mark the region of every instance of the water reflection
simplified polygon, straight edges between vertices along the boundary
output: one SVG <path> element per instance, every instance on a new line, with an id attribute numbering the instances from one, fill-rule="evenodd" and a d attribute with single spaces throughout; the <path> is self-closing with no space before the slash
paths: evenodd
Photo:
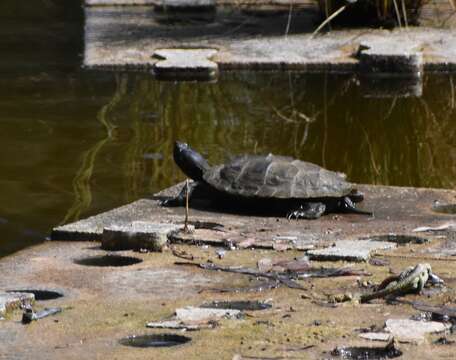
<path id="1" fill-rule="evenodd" d="M 422 98 L 365 98 L 356 77 L 346 75 L 308 75 L 297 73 L 226 73 L 215 83 L 184 83 L 158 82 L 146 73 L 106 73 L 78 71 L 71 73 L 48 73 L 0 80 L 0 139 L 3 150 L 0 154 L 0 194 L 3 201 L 0 205 L 0 216 L 8 220 L 8 224 L 0 223 L 3 228 L 14 222 L 18 230 L 9 230 L 10 235 L 0 241 L 0 252 L 21 238 L 20 234 L 26 227 L 44 235 L 52 225 L 77 219 L 146 196 L 184 178 L 173 162 L 171 152 L 173 141 L 179 139 L 187 141 L 206 155 L 211 163 L 218 163 L 238 153 L 274 153 L 288 155 L 314 162 L 334 170 L 346 172 L 351 180 L 364 183 L 454 188 L 456 181 L 455 91 L 453 77 L 448 75 L 431 76 L 424 78 L 424 90 Z M 35 242 L 37 238 L 24 237 L 26 243 Z"/>
<path id="2" fill-rule="evenodd" d="M 296 73 L 234 73 L 225 75 L 216 83 L 176 83 L 158 82 L 143 74 L 123 74 L 115 76 L 117 89 L 106 117 L 124 139 L 119 141 L 125 145 L 124 174 L 128 179 L 129 197 L 139 196 L 140 183 L 148 182 L 150 188 L 161 188 L 183 178 L 171 160 L 170 151 L 174 139 L 183 139 L 202 151 L 215 164 L 237 153 L 279 153 L 305 159 L 333 169 L 347 172 L 351 179 L 358 182 L 410 186 L 453 187 L 455 167 L 454 130 L 452 124 L 454 117 L 454 88 L 452 75 L 432 76 L 425 78 L 425 92 L 422 98 L 365 98 L 354 76 L 307 75 Z M 164 158 L 144 159 L 144 153 L 164 153 Z M 148 173 L 146 165 L 151 165 Z M 446 87 L 448 91 L 439 91 Z"/>

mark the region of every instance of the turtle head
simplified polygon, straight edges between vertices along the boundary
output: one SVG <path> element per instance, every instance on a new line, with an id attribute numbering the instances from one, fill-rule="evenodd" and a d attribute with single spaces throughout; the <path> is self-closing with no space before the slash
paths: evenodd
<path id="1" fill-rule="evenodd" d="M 200 154 L 194 150 L 187 144 L 182 142 L 176 141 L 174 146 L 173 157 L 174 155 L 174 160 L 179 167 L 186 175 L 188 177 L 196 181 L 202 181 L 204 172 L 209 169 L 209 165 L 205 158 Z"/>

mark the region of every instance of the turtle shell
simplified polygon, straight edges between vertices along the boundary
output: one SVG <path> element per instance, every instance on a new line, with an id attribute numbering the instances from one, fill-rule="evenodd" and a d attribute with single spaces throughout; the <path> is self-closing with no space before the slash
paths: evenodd
<path id="1" fill-rule="evenodd" d="M 310 198 L 339 197 L 346 195 L 353 189 L 353 185 L 345 180 L 345 174 L 327 170 L 315 164 L 294 159 L 290 157 L 270 155 L 266 156 L 246 155 L 235 158 L 232 162 L 212 167 L 205 172 L 203 176 L 204 180 L 211 186 L 222 192 L 237 196 L 265 198 L 279 198 L 284 199 L 293 198 L 297 199 Z"/>

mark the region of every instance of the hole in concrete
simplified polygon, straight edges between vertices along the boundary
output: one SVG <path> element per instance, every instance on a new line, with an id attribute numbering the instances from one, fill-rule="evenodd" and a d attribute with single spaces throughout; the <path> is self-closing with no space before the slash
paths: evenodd
<path id="1" fill-rule="evenodd" d="M 432 208 L 435 212 L 447 214 L 456 214 L 456 204 L 434 204 Z"/>
<path id="2" fill-rule="evenodd" d="M 240 300 L 242 301 L 216 301 L 204 304 L 199 307 L 205 308 L 209 308 L 228 309 L 252 311 L 269 309 L 273 306 L 270 304 L 259 301 L 246 301 Z"/>
<path id="3" fill-rule="evenodd" d="M 396 243 L 401 245 L 410 243 L 417 244 L 423 244 L 429 241 L 429 240 L 423 237 L 413 236 L 415 235 L 393 234 L 386 234 L 384 235 L 377 235 L 364 238 L 361 239 L 364 240 L 383 241 Z"/>
<path id="4" fill-rule="evenodd" d="M 126 346 L 145 348 L 150 347 L 169 347 L 181 345 L 191 341 L 191 338 L 185 336 L 173 334 L 153 334 L 149 335 L 135 335 L 124 338 L 118 341 L 120 344 Z"/>
<path id="5" fill-rule="evenodd" d="M 378 360 L 396 358 L 402 356 L 402 352 L 392 345 L 388 345 L 385 347 L 339 347 L 335 349 L 331 352 L 331 355 L 336 356 L 342 359 L 368 360 Z"/>
<path id="6" fill-rule="evenodd" d="M 142 260 L 138 258 L 126 256 L 114 255 L 105 255 L 103 256 L 89 257 L 75 260 L 74 262 L 77 264 L 87 266 L 111 267 L 129 266 L 135 264 L 142 262 Z"/>
<path id="7" fill-rule="evenodd" d="M 12 293 L 30 293 L 34 294 L 35 300 L 40 301 L 51 300 L 59 298 L 64 296 L 61 292 L 48 290 L 28 289 L 17 289 L 13 290 L 7 290 L 7 292 Z"/>

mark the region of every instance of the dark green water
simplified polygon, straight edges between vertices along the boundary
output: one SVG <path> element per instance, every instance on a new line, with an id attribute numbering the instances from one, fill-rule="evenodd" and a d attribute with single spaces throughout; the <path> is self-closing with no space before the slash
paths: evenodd
<path id="1" fill-rule="evenodd" d="M 204 153 L 214 164 L 238 153 L 274 153 L 294 156 L 346 173 L 353 182 L 410 186 L 454 188 L 456 184 L 456 111 L 455 79 L 449 75 L 434 75 L 425 77 L 423 95 L 419 98 L 365 98 L 356 78 L 352 76 L 308 75 L 297 73 L 224 73 L 215 84 L 157 82 L 147 73 L 91 72 L 80 68 L 84 24 L 78 2 L 42 1 L 47 10 L 41 13 L 27 10 L 8 0 L 0 8 L 0 140 L 0 257 L 42 240 L 54 225 L 72 221 L 127 203 L 168 186 L 183 178 L 170 157 L 174 139 L 185 140 Z"/>

